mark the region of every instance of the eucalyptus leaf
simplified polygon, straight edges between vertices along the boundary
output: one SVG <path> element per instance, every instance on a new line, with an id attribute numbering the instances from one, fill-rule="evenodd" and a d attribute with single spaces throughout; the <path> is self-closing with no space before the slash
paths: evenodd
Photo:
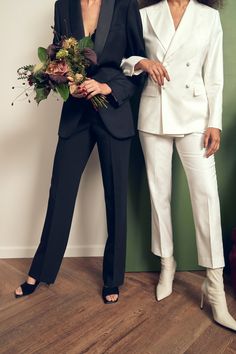
<path id="1" fill-rule="evenodd" d="M 35 89 L 36 93 L 35 101 L 39 104 L 42 100 L 47 99 L 48 96 L 50 92 L 50 90 L 46 88 L 37 88 Z"/>
<path id="2" fill-rule="evenodd" d="M 57 85 L 56 89 L 59 94 L 64 101 L 68 101 L 67 100 L 69 97 L 69 88 L 67 84 L 61 84 Z"/>
<path id="3" fill-rule="evenodd" d="M 85 37 L 80 40 L 79 39 L 78 45 L 79 43 L 79 47 L 80 49 L 89 48 L 93 49 L 94 47 L 94 43 L 91 38 L 92 37 L 89 36 Z"/>
<path id="4" fill-rule="evenodd" d="M 46 49 L 42 47 L 39 47 L 38 50 L 38 57 L 41 62 L 44 63 L 49 59 L 49 57 Z"/>

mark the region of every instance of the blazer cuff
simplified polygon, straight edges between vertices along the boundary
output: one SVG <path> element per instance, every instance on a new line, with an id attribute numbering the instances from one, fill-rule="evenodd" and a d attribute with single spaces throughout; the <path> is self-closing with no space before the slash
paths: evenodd
<path id="1" fill-rule="evenodd" d="M 120 101 L 119 100 L 113 91 L 107 96 L 106 97 L 108 101 L 113 107 L 117 108 L 123 103 Z"/>
<path id="2" fill-rule="evenodd" d="M 222 123 L 216 123 L 209 121 L 208 128 L 216 128 L 222 131 Z"/>
<path id="3" fill-rule="evenodd" d="M 109 102 L 112 106 L 116 108 L 122 105 L 123 104 L 123 100 L 120 96 L 120 91 L 121 90 L 117 89 L 117 85 L 113 82 L 112 81 L 107 83 L 111 89 L 113 91 L 107 96 L 106 96 Z"/>
<path id="4" fill-rule="evenodd" d="M 122 67 L 123 72 L 126 76 L 130 76 L 130 77 L 135 75 L 139 75 L 144 71 L 142 70 L 135 70 L 135 65 L 141 60 L 146 58 L 139 56 L 132 56 L 128 58 L 122 60 L 121 65 L 121 69 Z"/>

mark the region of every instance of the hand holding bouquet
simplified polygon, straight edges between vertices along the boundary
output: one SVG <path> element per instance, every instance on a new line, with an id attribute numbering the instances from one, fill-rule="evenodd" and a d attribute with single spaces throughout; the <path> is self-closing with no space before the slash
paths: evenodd
<path id="1" fill-rule="evenodd" d="M 31 89 L 36 93 L 35 99 L 38 104 L 43 100 L 47 98 L 51 91 L 58 93 L 65 102 L 68 98 L 70 93 L 79 97 L 85 97 L 85 95 L 90 99 L 95 109 L 102 107 L 107 107 L 107 101 L 105 95 L 97 94 L 94 96 L 85 94 L 86 90 L 87 80 L 91 81 L 87 77 L 87 69 L 93 65 L 97 65 L 97 56 L 93 49 L 93 42 L 90 37 L 85 37 L 79 41 L 72 37 L 62 37 L 60 41 L 56 44 L 51 44 L 47 49 L 42 47 L 38 48 L 38 56 L 41 63 L 34 65 L 30 65 L 24 66 L 18 69 L 18 79 L 26 80 L 29 85 L 22 94 L 25 93 L 27 97 L 28 95 L 27 91 Z M 81 95 L 76 95 L 76 90 L 78 90 L 78 85 L 81 85 Z"/>

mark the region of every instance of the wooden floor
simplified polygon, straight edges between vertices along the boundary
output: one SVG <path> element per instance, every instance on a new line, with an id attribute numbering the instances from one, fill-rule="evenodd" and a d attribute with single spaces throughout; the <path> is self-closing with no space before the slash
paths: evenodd
<path id="1" fill-rule="evenodd" d="M 23 280 L 31 260 L 0 260 L 0 353 L 19 354 L 39 353 L 90 354 L 179 354 L 188 353 L 201 354 L 236 353 L 236 335 L 215 324 L 212 320 L 210 306 L 206 305 L 202 312 L 199 307 L 200 295 L 200 287 L 204 274 L 200 273 L 181 272 L 177 273 L 172 296 L 158 303 L 155 299 L 154 291 L 158 276 L 153 273 L 127 273 L 125 286 L 121 289 L 120 301 L 114 305 L 104 305 L 100 297 L 101 285 L 101 259 L 95 258 L 69 258 L 64 261 L 56 283 L 49 287 L 41 285 L 34 295 L 26 298 L 15 299 L 13 295 L 14 288 Z M 232 294 L 232 290 L 227 286 L 227 296 L 229 309 L 236 319 L 236 302 Z"/>

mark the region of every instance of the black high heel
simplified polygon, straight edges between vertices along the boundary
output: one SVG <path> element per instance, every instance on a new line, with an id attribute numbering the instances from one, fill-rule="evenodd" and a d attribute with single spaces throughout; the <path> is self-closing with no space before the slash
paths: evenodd
<path id="1" fill-rule="evenodd" d="M 103 287 L 102 293 L 102 297 L 105 304 L 113 304 L 117 302 L 118 302 L 119 296 L 119 288 L 117 287 Z M 110 295 L 118 295 L 118 296 L 117 300 L 113 301 L 106 300 L 108 299 L 105 297 Z"/>
<path id="2" fill-rule="evenodd" d="M 38 286 L 40 282 L 38 281 L 37 280 L 35 284 L 30 284 L 26 282 L 21 285 L 20 286 L 22 290 L 22 294 L 16 294 L 15 292 L 15 297 L 17 298 L 25 296 L 30 295 L 35 291 Z"/>

